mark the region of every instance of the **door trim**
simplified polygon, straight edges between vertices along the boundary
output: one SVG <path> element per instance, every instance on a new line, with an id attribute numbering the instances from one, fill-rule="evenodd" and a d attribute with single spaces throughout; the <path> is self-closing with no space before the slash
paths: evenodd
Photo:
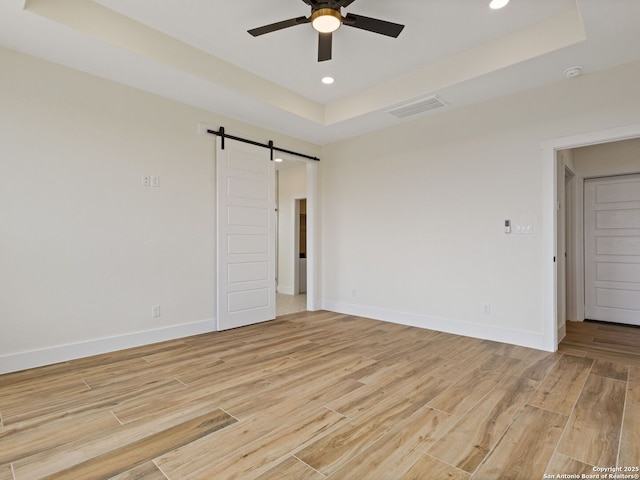
<path id="1" fill-rule="evenodd" d="M 566 258 L 565 273 L 565 319 L 575 320 L 579 318 L 576 307 L 580 282 L 578 281 L 577 268 L 577 254 L 578 250 L 576 247 L 577 242 L 576 227 L 576 185 L 578 179 L 574 172 L 565 164 L 565 249 L 569 252 Z"/>
<path id="2" fill-rule="evenodd" d="M 320 264 L 321 248 L 319 226 L 318 170 L 318 162 L 294 157 L 290 157 L 291 160 L 306 163 L 306 205 L 307 211 L 306 215 L 307 227 L 307 293 L 307 311 L 316 311 L 321 309 L 321 290 L 320 292 L 321 278 Z M 288 158 L 285 154 L 281 154 L 282 158 Z"/>

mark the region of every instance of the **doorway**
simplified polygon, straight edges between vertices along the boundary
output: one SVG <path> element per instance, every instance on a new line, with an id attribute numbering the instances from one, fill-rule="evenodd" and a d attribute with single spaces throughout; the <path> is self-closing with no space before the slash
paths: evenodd
<path id="1" fill-rule="evenodd" d="M 277 315 L 276 269 L 275 264 L 277 203 L 275 197 L 276 187 L 275 162 L 269 159 L 269 149 L 227 138 L 226 148 L 222 148 L 219 136 L 216 142 L 216 215 L 217 219 L 216 260 L 216 329 L 223 330 L 275 319 Z M 301 162 L 305 173 L 307 229 L 307 283 L 306 310 L 317 311 L 319 302 L 319 279 L 317 230 L 317 161 L 307 160 Z M 290 161 L 299 158 L 294 154 L 283 154 L 283 160 Z"/>
<path id="2" fill-rule="evenodd" d="M 278 265 L 276 311 L 276 315 L 280 316 L 309 310 L 307 293 L 309 280 L 309 272 L 308 264 L 311 251 L 308 239 L 310 227 L 309 214 L 309 202 L 307 198 L 308 186 L 308 166 L 304 161 L 283 159 L 277 165 L 277 208 L 278 224 L 277 247 Z"/>
<path id="3" fill-rule="evenodd" d="M 307 226 L 306 213 L 306 197 L 299 199 L 295 199 L 294 223 L 294 249 L 293 253 L 294 269 L 294 294 L 299 295 L 306 295 L 307 273 L 306 259 L 307 257 L 307 247 L 306 230 Z"/>
<path id="4" fill-rule="evenodd" d="M 559 327 L 558 306 L 559 284 L 557 259 L 558 255 L 558 213 L 559 189 L 560 179 L 564 184 L 564 178 L 558 175 L 558 164 L 560 151 L 581 147 L 592 146 L 624 140 L 640 139 L 640 124 L 636 124 L 618 128 L 554 139 L 543 143 L 543 231 L 546 232 L 543 239 L 543 256 L 546 260 L 543 264 L 542 272 L 543 280 L 543 335 L 541 341 L 541 348 L 548 351 L 557 351 L 559 340 Z M 574 198 L 580 198 L 582 194 L 580 178 L 574 183 L 575 191 Z M 584 314 L 578 310 L 576 320 L 584 320 Z M 583 293 L 582 297 L 584 300 L 584 288 L 575 287 L 574 291 Z M 576 225 L 580 222 L 581 216 L 577 215 L 575 219 Z M 575 239 L 574 248 L 580 245 L 579 239 Z M 577 205 L 573 208 L 576 212 L 580 210 Z M 578 233 L 581 228 L 577 227 L 573 230 Z M 574 270 L 579 272 L 579 266 L 576 265 Z M 579 307 L 580 301 L 574 303 Z M 580 258 L 577 254 L 573 258 Z M 580 279 L 579 275 L 575 278 Z"/>

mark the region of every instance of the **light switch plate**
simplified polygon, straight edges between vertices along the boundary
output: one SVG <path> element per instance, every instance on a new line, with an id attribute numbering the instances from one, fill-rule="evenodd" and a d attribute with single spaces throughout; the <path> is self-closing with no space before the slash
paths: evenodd
<path id="1" fill-rule="evenodd" d="M 515 223 L 513 227 L 513 233 L 518 234 L 532 234 L 533 232 L 533 225 L 530 223 Z"/>

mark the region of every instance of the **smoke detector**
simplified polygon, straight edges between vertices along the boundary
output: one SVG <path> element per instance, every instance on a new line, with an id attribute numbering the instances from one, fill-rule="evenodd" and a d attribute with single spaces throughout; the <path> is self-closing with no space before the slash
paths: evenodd
<path id="1" fill-rule="evenodd" d="M 582 68 L 580 67 L 572 67 L 565 70 L 564 73 L 567 78 L 570 78 L 578 76 L 582 74 Z"/>

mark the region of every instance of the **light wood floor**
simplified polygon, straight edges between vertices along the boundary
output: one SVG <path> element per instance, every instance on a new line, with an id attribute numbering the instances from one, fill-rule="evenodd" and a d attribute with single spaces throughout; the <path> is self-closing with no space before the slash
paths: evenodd
<path id="1" fill-rule="evenodd" d="M 561 352 L 589 358 L 606 360 L 631 365 L 640 366 L 640 327 L 630 326 L 600 322 L 584 321 L 586 322 L 567 322 L 567 334 L 559 346 Z"/>
<path id="2" fill-rule="evenodd" d="M 326 312 L 306 312 L 286 316 L 265 324 L 167 342 L 31 370 L 0 376 L 0 480 L 113 478 L 118 480 L 215 479 L 303 480 L 542 479 L 544 474 L 594 474 L 594 467 L 638 466 L 640 462 L 640 367 L 620 359 L 594 358 L 572 344 L 565 353 L 551 353 Z"/>

